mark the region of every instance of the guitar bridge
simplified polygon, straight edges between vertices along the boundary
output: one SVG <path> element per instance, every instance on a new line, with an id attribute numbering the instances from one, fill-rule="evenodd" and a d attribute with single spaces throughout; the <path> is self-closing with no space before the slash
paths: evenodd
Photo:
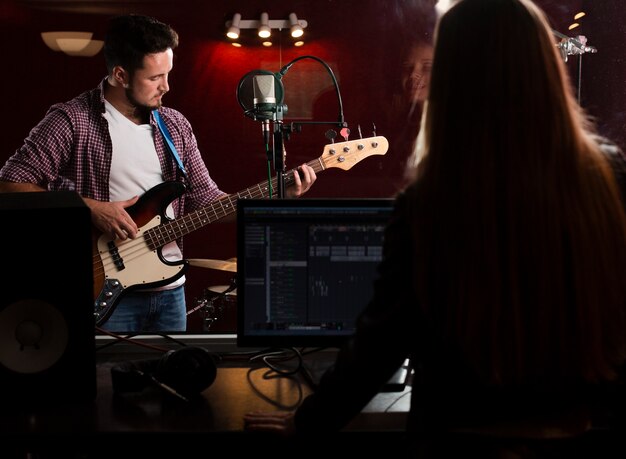
<path id="1" fill-rule="evenodd" d="M 106 279 L 100 294 L 95 300 L 94 317 L 95 315 L 96 324 L 100 324 L 107 319 L 113 310 L 112 308 L 123 291 L 121 283 L 116 279 Z"/>

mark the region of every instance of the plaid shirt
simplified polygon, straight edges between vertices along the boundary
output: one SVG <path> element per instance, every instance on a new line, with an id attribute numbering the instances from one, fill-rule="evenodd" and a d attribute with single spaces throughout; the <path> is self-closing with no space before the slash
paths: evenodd
<path id="1" fill-rule="evenodd" d="M 81 196 L 103 201 L 109 201 L 109 180 L 112 157 L 112 143 L 104 114 L 103 79 L 98 87 L 86 92 L 67 102 L 53 105 L 42 120 L 30 132 L 24 143 L 0 170 L 0 180 L 36 184 L 50 191 L 69 190 L 77 191 Z M 173 203 L 176 217 L 207 205 L 224 194 L 210 176 L 201 156 L 190 122 L 179 112 L 171 108 L 161 107 L 159 112 L 169 131 L 189 179 L 187 192 Z M 149 121 L 153 128 L 155 145 L 165 181 L 174 181 L 181 175 L 176 163 L 166 146 L 165 141 L 152 114 Z"/>

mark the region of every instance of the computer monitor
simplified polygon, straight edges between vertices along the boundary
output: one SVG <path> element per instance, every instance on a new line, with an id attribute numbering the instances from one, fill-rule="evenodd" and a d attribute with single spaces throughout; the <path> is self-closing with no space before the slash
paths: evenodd
<path id="1" fill-rule="evenodd" d="M 339 347 L 354 331 L 357 317 L 372 297 L 373 285 L 382 256 L 384 230 L 392 212 L 393 198 L 302 198 L 298 199 L 239 199 L 237 207 L 237 345 L 243 347 Z"/>

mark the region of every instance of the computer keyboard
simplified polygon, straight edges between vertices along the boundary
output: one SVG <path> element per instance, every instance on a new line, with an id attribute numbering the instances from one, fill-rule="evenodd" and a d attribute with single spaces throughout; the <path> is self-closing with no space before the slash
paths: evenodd
<path id="1" fill-rule="evenodd" d="M 392 376 L 384 385 L 381 389 L 381 392 L 402 392 L 409 381 L 412 369 L 409 359 L 406 359 L 402 366 L 398 368 Z M 325 372 L 333 363 L 332 361 L 315 359 L 304 363 L 303 362 L 302 373 L 307 381 L 313 389 L 316 389 L 322 376 Z"/>

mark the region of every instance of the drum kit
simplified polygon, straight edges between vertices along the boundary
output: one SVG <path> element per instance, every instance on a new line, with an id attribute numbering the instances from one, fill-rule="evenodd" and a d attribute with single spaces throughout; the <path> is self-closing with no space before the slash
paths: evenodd
<path id="1" fill-rule="evenodd" d="M 198 311 L 202 315 L 203 331 L 208 332 L 214 331 L 234 333 L 236 326 L 236 310 L 237 298 L 236 277 L 233 277 L 229 285 L 217 285 L 208 287 L 204 289 L 202 295 L 194 300 L 194 306 L 187 311 L 187 316 Z M 189 265 L 204 268 L 234 273 L 237 271 L 237 265 L 236 258 L 232 258 L 227 260 L 205 259 L 188 259 Z"/>

